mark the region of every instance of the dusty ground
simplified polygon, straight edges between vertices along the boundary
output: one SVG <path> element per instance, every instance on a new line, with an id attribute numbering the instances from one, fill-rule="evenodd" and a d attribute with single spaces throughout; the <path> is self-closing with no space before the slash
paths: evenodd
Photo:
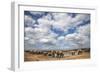
<path id="1" fill-rule="evenodd" d="M 54 58 L 42 55 L 43 54 L 32 54 L 28 52 L 24 52 L 24 60 L 25 62 L 34 61 L 43 61 L 56 60 L 65 60 L 78 59 L 89 59 L 90 57 L 90 53 L 89 52 L 85 52 L 80 55 L 74 56 L 64 56 L 64 58 Z"/>

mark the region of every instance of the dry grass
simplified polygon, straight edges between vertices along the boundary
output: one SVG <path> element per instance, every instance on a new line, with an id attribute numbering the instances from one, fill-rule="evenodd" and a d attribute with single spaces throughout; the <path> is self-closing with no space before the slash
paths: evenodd
<path id="1" fill-rule="evenodd" d="M 65 56 L 62 58 L 54 58 L 46 56 L 45 56 L 42 54 L 33 54 L 29 52 L 24 52 L 24 60 L 25 62 L 34 61 L 44 61 L 57 60 L 65 60 L 78 59 L 89 59 L 90 57 L 90 53 L 89 52 L 85 52 L 80 55 L 66 56 Z"/>

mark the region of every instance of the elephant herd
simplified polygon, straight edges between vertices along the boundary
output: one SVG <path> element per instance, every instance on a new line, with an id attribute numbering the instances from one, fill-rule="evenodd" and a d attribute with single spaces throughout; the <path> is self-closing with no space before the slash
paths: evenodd
<path id="1" fill-rule="evenodd" d="M 50 52 L 43 54 L 46 56 L 54 58 L 63 58 L 64 57 L 64 53 L 61 51 L 50 51 Z"/>
<path id="2" fill-rule="evenodd" d="M 69 50 L 65 51 L 61 50 L 57 50 L 45 51 L 32 51 L 34 50 L 30 51 L 31 54 L 35 54 L 40 55 L 38 54 L 42 55 L 52 58 L 64 58 L 66 56 L 73 56 L 80 55 L 84 52 L 86 52 L 84 50 L 80 50 L 80 48 L 78 51 L 78 49 L 76 50 Z"/>
<path id="3" fill-rule="evenodd" d="M 43 54 L 46 56 L 54 58 L 64 58 L 66 56 L 71 56 L 80 55 L 85 51 L 80 50 L 77 50 L 73 51 L 54 51 L 44 52 Z"/>

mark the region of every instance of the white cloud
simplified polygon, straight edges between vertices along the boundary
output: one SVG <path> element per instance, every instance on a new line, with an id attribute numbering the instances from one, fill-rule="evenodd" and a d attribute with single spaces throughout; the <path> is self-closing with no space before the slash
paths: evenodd
<path id="1" fill-rule="evenodd" d="M 65 19 L 70 16 L 66 13 L 52 13 L 54 20 L 57 21 L 64 19 Z"/>
<path id="2" fill-rule="evenodd" d="M 78 32 L 77 33 L 69 34 L 65 36 L 65 40 L 68 42 L 72 42 L 72 45 L 74 43 L 75 47 L 77 48 L 89 48 L 90 46 L 90 36 L 89 38 L 90 34 L 90 25 L 88 24 L 83 26 L 82 26 L 77 29 Z M 73 45 L 72 48 L 73 47 L 74 47 Z M 88 35 L 89 35 L 89 36 L 88 37 Z M 77 46 L 78 47 L 76 47 L 76 46 Z"/>
<path id="3" fill-rule="evenodd" d="M 51 24 L 52 26 L 52 20 L 50 20 L 46 17 L 41 17 L 43 18 L 40 18 L 39 17 L 38 22 L 40 25 L 39 24 L 40 28 L 44 27 L 42 28 L 49 28 L 50 26 Z"/>
<path id="4" fill-rule="evenodd" d="M 45 16 L 42 17 L 48 20 L 52 20 L 52 14 L 50 13 Z"/>
<path id="5" fill-rule="evenodd" d="M 53 27 L 55 28 L 59 28 L 61 30 L 66 31 L 67 29 L 67 27 L 68 29 L 71 24 L 71 19 L 73 18 L 66 13 L 53 13 L 54 20 L 53 23 Z"/>
<path id="6" fill-rule="evenodd" d="M 85 21 L 89 20 L 89 16 L 86 14 L 76 14 L 78 15 L 74 18 L 73 18 L 66 13 L 47 13 L 49 14 L 45 15 L 42 17 L 38 19 L 37 18 L 38 25 L 35 25 L 35 21 L 37 21 L 28 16 L 25 16 L 25 24 L 29 25 L 27 26 L 29 27 L 25 27 L 25 46 L 28 46 L 25 48 L 32 48 L 30 49 L 37 47 L 37 44 L 39 49 L 39 47 L 47 49 L 49 48 L 50 50 L 50 47 L 57 48 L 69 49 L 70 47 L 70 49 L 77 48 L 89 48 L 90 46 L 90 37 L 87 35 L 90 35 L 90 24 L 87 24 L 83 26 L 78 27 L 76 26 L 78 25 L 84 21 Z M 77 27 L 76 31 L 75 33 L 69 34 L 58 36 L 58 34 L 53 32 L 51 29 L 51 26 L 56 29 L 56 28 L 60 28 L 58 29 L 65 31 L 63 32 L 68 32 L 68 29 L 73 27 L 73 26 Z M 44 13 L 39 12 L 41 13 L 36 12 L 38 13 L 31 12 L 33 13 L 31 14 L 40 14 L 40 15 Z M 37 27 L 36 28 L 32 28 L 33 25 Z M 52 18 L 53 16 L 53 20 Z M 42 47 L 41 45 L 42 43 Z"/>
<path id="7" fill-rule="evenodd" d="M 26 27 L 25 30 L 25 35 L 26 33 L 25 38 L 26 41 L 28 41 L 24 43 L 30 44 L 37 45 L 37 43 L 44 44 L 45 45 L 47 43 L 55 44 L 56 42 L 55 37 L 57 37 L 57 34 L 51 31 L 48 32 L 47 30 L 39 27 L 39 28 Z M 31 46 L 30 48 L 32 48 Z M 33 45 L 33 47 L 34 47 L 34 46 Z M 26 46 L 26 48 L 27 48 L 27 47 Z"/>
<path id="8" fill-rule="evenodd" d="M 73 17 L 73 22 L 84 21 L 82 20 L 86 21 L 90 19 L 90 16 L 87 14 L 77 14 L 77 15 L 74 19 Z"/>
<path id="9" fill-rule="evenodd" d="M 77 14 L 75 18 L 74 16 L 74 18 L 69 15 L 67 14 L 69 13 L 52 13 L 54 19 L 52 23 L 53 23 L 52 26 L 53 24 L 53 28 L 57 28 L 63 31 L 68 32 L 68 29 L 72 27 L 75 27 L 80 24 L 86 21 L 90 20 L 90 15 L 86 14 Z"/>
<path id="10" fill-rule="evenodd" d="M 29 27 L 34 26 L 35 21 L 36 22 L 31 16 L 25 15 L 24 17 L 25 25 L 29 26 L 31 26 Z"/>
<path id="11" fill-rule="evenodd" d="M 35 30 L 31 27 L 25 27 L 25 32 L 33 32 Z"/>
<path id="12" fill-rule="evenodd" d="M 59 36 L 57 40 L 64 40 L 65 37 L 64 36 L 60 36 L 60 38 Z"/>
<path id="13" fill-rule="evenodd" d="M 28 37 L 24 37 L 25 42 L 26 41 L 30 39 Z"/>
<path id="14" fill-rule="evenodd" d="M 49 41 L 48 39 L 40 39 L 40 43 L 41 42 L 45 43 Z"/>
<path id="15" fill-rule="evenodd" d="M 90 24 L 87 24 L 83 26 L 78 28 L 77 30 L 79 30 L 77 32 L 84 35 L 90 35 Z"/>
<path id="16" fill-rule="evenodd" d="M 90 19 L 90 15 L 86 14 L 77 14 L 77 16 L 76 17 L 71 19 L 71 24 L 73 24 L 75 26 L 79 25 L 79 24 L 84 22 L 85 21 L 91 20 Z"/>

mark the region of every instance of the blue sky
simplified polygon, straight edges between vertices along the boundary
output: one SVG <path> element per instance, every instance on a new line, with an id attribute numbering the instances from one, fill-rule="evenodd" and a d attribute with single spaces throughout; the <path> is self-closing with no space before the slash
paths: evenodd
<path id="1" fill-rule="evenodd" d="M 24 11 L 24 26 L 25 30 L 24 31 L 25 34 L 24 39 L 25 37 L 24 42 L 26 51 L 28 49 L 39 49 L 43 50 L 45 49 L 49 50 L 54 49 L 73 49 L 86 48 L 90 48 L 90 14 L 82 13 L 71 13 L 55 12 L 46 12 L 30 11 Z"/>

